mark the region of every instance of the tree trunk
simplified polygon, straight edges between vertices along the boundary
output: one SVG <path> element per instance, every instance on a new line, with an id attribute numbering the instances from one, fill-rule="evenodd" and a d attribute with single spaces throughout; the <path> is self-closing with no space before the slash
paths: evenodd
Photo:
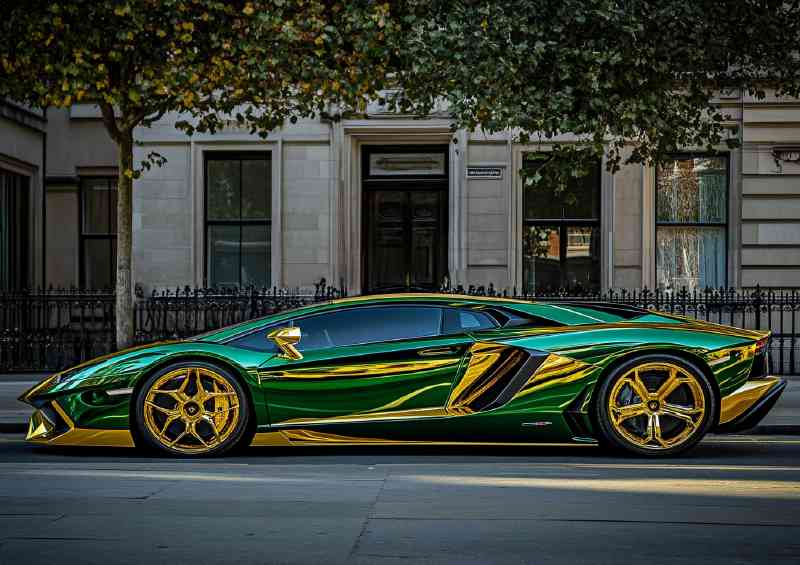
<path id="1" fill-rule="evenodd" d="M 118 141 L 119 161 L 119 167 L 117 205 L 117 260 L 116 283 L 116 343 L 118 348 L 122 349 L 133 345 L 134 333 L 133 291 L 132 276 L 132 178 L 124 173 L 133 171 L 133 135 L 132 130 L 120 131 L 120 137 Z"/>

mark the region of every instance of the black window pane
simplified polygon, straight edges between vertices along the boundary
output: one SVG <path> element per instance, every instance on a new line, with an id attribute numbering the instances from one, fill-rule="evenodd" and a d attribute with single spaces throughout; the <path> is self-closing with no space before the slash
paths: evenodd
<path id="1" fill-rule="evenodd" d="M 600 170 L 598 165 L 588 175 L 573 179 L 569 183 L 562 197 L 564 205 L 564 217 L 574 219 L 586 219 L 599 218 L 600 214 Z"/>
<path id="2" fill-rule="evenodd" d="M 214 159 L 207 161 L 207 216 L 209 220 L 240 219 L 240 160 L 220 160 Z"/>
<path id="3" fill-rule="evenodd" d="M 526 181 L 526 185 L 524 189 L 524 206 L 525 218 L 532 219 L 558 219 L 562 218 L 562 204 L 560 196 L 553 186 L 549 186 L 543 183 L 536 184 Z"/>
<path id="4" fill-rule="evenodd" d="M 96 289 L 108 289 L 114 287 L 114 281 L 112 278 L 114 272 L 115 266 L 113 262 L 115 258 L 114 240 L 109 238 L 94 238 L 90 239 L 84 239 L 84 253 L 83 257 L 84 269 L 84 284 L 87 288 Z"/>
<path id="5" fill-rule="evenodd" d="M 600 217 L 600 166 L 599 164 L 587 175 L 570 179 L 565 186 L 557 186 L 549 183 L 545 180 L 535 184 L 530 180 L 525 181 L 523 197 L 523 206 L 526 219 L 542 219 L 546 220 L 559 219 L 595 219 Z M 542 161 L 527 162 L 525 167 L 529 175 L 535 174 L 537 168 L 542 166 Z"/>
<path id="6" fill-rule="evenodd" d="M 265 287 L 269 285 L 270 277 L 270 230 L 268 225 L 263 224 L 259 225 L 242 225 L 241 259 L 241 286 Z"/>
<path id="7" fill-rule="evenodd" d="M 241 191 L 242 205 L 241 218 L 246 219 L 261 219 L 266 220 L 271 217 L 271 200 L 270 189 L 271 183 L 269 161 L 265 159 L 250 159 L 242 161 L 242 187 Z"/>
<path id="8" fill-rule="evenodd" d="M 359 308 L 330 313 L 298 320 L 295 325 L 301 328 L 302 338 L 297 348 L 302 351 L 367 343 L 436 336 L 440 334 L 442 319 L 442 309 L 433 307 L 404 307 L 399 306 L 380 308 Z"/>
<path id="9" fill-rule="evenodd" d="M 600 239 L 599 230 L 594 227 L 582 227 L 568 226 L 566 230 L 565 275 L 563 286 L 568 291 L 578 293 L 597 290 L 599 286 L 600 260 Z"/>
<path id="10" fill-rule="evenodd" d="M 116 185 L 111 183 L 108 179 L 82 179 L 83 199 L 83 233 L 88 234 L 111 234 L 116 233 Z"/>
<path id="11" fill-rule="evenodd" d="M 725 223 L 727 219 L 727 159 L 723 157 L 697 157 L 693 158 L 673 159 L 657 169 L 657 221 L 679 223 Z"/>
<path id="12" fill-rule="evenodd" d="M 561 289 L 561 278 L 560 230 L 558 226 L 526 226 L 523 232 L 523 285 L 527 292 L 535 291 L 542 292 L 554 291 Z"/>
<path id="13" fill-rule="evenodd" d="M 29 245 L 30 240 L 29 219 L 29 177 L 0 170 L 0 290 L 14 290 L 29 287 L 28 275 L 30 250 Z"/>
<path id="14" fill-rule="evenodd" d="M 238 286 L 240 267 L 239 262 L 240 226 L 220 225 L 209 226 L 207 257 L 208 261 L 209 282 L 213 286 Z"/>

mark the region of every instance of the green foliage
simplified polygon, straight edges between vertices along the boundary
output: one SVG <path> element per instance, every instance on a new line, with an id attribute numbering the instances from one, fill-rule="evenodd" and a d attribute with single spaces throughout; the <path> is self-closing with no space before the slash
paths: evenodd
<path id="1" fill-rule="evenodd" d="M 385 35 L 394 31 L 389 5 L 363 0 L 335 2 L 314 0 L 234 1 L 194 0 L 71 0 L 55 1 L 33 0 L 0 8 L 0 94 L 39 107 L 66 107 L 79 102 L 100 103 L 110 135 L 118 142 L 137 126 L 149 124 L 167 112 L 182 112 L 189 118 L 177 124 L 187 132 L 214 131 L 231 119 L 264 136 L 286 119 L 315 115 L 332 104 L 362 109 L 380 88 L 390 57 Z"/>
<path id="2" fill-rule="evenodd" d="M 800 3 L 777 0 L 657 0 L 485 0 L 418 0 L 403 18 L 408 32 L 393 38 L 401 61 L 397 78 L 403 92 L 390 101 L 401 111 L 424 114 L 444 99 L 459 126 L 491 132 L 512 130 L 518 142 L 540 144 L 555 151 L 555 158 L 535 170 L 532 182 L 550 181 L 564 185 L 568 176 L 587 172 L 605 154 L 609 170 L 616 171 L 622 162 L 657 162 L 669 153 L 690 148 L 735 147 L 739 136 L 728 115 L 732 112 L 717 103 L 720 92 L 739 89 L 760 99 L 768 88 L 792 97 L 800 94 L 800 69 L 797 48 L 800 43 Z M 564 135 L 575 135 L 572 143 L 564 143 Z"/>

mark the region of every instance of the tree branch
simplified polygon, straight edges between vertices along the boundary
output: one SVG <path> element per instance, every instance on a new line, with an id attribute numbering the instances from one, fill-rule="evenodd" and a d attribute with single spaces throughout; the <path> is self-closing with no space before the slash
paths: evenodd
<path id="1" fill-rule="evenodd" d="M 99 103 L 102 114 L 104 124 L 111 138 L 118 144 L 120 144 L 122 140 L 122 136 L 115 117 L 113 106 L 107 102 L 101 102 Z"/>

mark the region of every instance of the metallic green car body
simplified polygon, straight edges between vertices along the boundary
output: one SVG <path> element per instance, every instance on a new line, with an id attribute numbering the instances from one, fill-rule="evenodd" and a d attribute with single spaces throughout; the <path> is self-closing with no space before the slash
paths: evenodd
<path id="1" fill-rule="evenodd" d="M 714 384 L 721 408 L 713 415 L 718 426 L 740 420 L 768 397 L 773 401 L 783 388 L 779 379 L 760 378 L 755 386 L 748 383 L 758 346 L 762 348 L 770 332 L 756 332 L 613 305 L 555 304 L 443 294 L 397 294 L 344 299 L 305 307 L 218 330 L 187 340 L 154 344 L 122 351 L 49 377 L 20 398 L 40 409 L 32 418 L 28 439 L 39 443 L 62 445 L 133 445 L 132 402 L 144 377 L 177 361 L 204 361 L 228 369 L 245 385 L 254 417 L 255 445 L 380 442 L 470 442 L 569 443 L 592 442 L 597 438 L 592 417 L 592 396 L 596 383 L 615 365 L 635 355 L 660 352 L 678 355 L 703 368 Z M 258 351 L 231 345 L 231 340 L 303 317 L 346 308 L 419 303 L 452 308 L 498 311 L 524 316 L 536 323 L 459 334 L 313 350 L 297 361 L 272 352 Z"/>

